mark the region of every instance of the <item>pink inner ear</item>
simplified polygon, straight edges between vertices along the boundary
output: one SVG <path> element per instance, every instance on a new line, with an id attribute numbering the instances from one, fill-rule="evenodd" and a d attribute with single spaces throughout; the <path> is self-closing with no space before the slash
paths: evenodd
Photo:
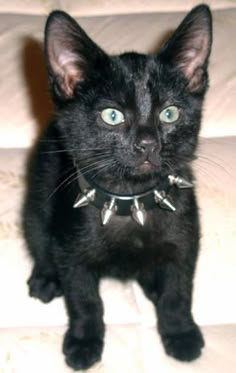
<path id="1" fill-rule="evenodd" d="M 76 69 L 75 65 L 71 64 L 67 64 L 66 66 L 65 64 L 64 75 L 64 79 L 62 83 L 62 88 L 64 88 L 64 90 L 65 94 L 69 97 L 72 97 L 74 92 L 75 83 L 81 80 L 82 80 L 82 73 L 80 70 Z"/>
<path id="2" fill-rule="evenodd" d="M 67 97 L 71 97 L 73 95 L 74 87 L 77 81 L 82 80 L 83 76 L 82 77 L 82 72 L 79 67 L 79 60 L 78 55 L 70 51 L 63 48 L 63 44 L 59 45 L 58 43 L 54 43 L 54 44 L 50 50 L 50 57 L 51 65 L 53 69 L 56 74 L 62 90 L 63 90 Z"/>
<path id="3" fill-rule="evenodd" d="M 191 38 L 185 39 L 185 42 L 177 57 L 177 63 L 179 67 L 182 71 L 189 82 L 188 88 L 192 91 L 197 90 L 199 87 L 202 81 L 204 65 L 208 56 L 209 50 L 209 37 L 207 33 L 202 32 L 198 30 L 191 34 Z"/>
<path id="4" fill-rule="evenodd" d="M 64 90 L 67 96 L 71 97 L 73 95 L 74 87 L 77 81 L 82 80 L 82 72 L 79 68 L 78 63 L 78 55 L 76 55 L 72 52 L 68 51 L 63 51 L 63 52 L 58 58 L 58 62 L 63 72 L 64 80 L 63 84 Z"/>
<path id="5" fill-rule="evenodd" d="M 58 63 L 62 68 L 65 65 L 73 63 L 77 61 L 78 60 L 78 56 L 72 52 L 67 50 L 66 50 L 59 54 L 57 58 L 58 59 Z"/>
<path id="6" fill-rule="evenodd" d="M 200 86 L 202 81 L 203 73 L 204 73 L 203 69 L 199 67 L 195 70 L 193 75 L 190 80 L 188 86 L 189 90 L 193 92 L 197 90 Z"/>
<path id="7" fill-rule="evenodd" d="M 208 39 L 207 35 L 204 35 L 200 38 L 196 39 L 195 45 L 193 45 L 190 49 L 186 51 L 185 56 L 185 62 L 182 67 L 184 73 L 186 77 L 190 80 L 193 76 L 195 74 L 195 70 L 202 66 L 203 66 L 204 63 L 207 56 L 208 50 Z"/>

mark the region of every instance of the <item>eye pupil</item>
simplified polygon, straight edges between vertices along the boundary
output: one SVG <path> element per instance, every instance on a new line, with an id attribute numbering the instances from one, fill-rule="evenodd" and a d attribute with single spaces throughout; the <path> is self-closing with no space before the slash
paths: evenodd
<path id="1" fill-rule="evenodd" d="M 115 111 L 113 110 L 111 113 L 111 118 L 113 122 L 116 120 L 116 116 L 117 116 Z"/>
<path id="2" fill-rule="evenodd" d="M 172 113 L 170 109 L 167 109 L 165 115 L 166 113 L 166 117 L 169 119 L 171 119 L 172 115 Z"/>

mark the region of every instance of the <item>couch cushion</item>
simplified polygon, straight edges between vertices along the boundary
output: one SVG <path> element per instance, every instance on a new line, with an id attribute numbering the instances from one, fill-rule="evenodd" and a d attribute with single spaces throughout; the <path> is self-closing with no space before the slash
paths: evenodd
<path id="1" fill-rule="evenodd" d="M 199 4 L 199 0 L 189 0 L 185 2 L 177 0 L 162 1 L 150 0 L 146 1 L 142 0 L 95 0 L 82 0 L 78 1 L 70 0 L 22 0 L 12 0 L 7 2 L 3 0 L 0 4 L 0 12 L 5 13 L 28 14 L 46 14 L 51 10 L 60 8 L 77 16 L 92 16 L 103 15 L 126 14 L 141 13 L 164 12 L 182 12 L 190 10 L 193 7 Z M 208 4 L 214 9 L 224 9 L 236 7 L 234 0 L 208 0 Z"/>
<path id="2" fill-rule="evenodd" d="M 199 0 L 188 0 L 187 2 L 176 0 L 161 1 L 151 0 L 146 1 L 142 0 L 118 0 L 120 1 L 112 0 L 103 0 L 95 1 L 81 0 L 76 2 L 73 0 L 62 0 L 61 5 L 64 10 L 70 12 L 74 15 L 78 16 L 85 15 L 105 15 L 142 13 L 165 12 L 184 12 L 189 10 L 193 7 L 199 4 Z M 211 9 L 223 9 L 232 8 L 236 7 L 235 0 L 209 0 L 207 4 L 213 8 Z"/>
<path id="3" fill-rule="evenodd" d="M 44 127 L 53 110 L 48 95 L 47 79 L 42 51 L 39 42 L 42 38 L 46 16 L 34 16 L 2 14 L 0 18 L 0 68 L 2 78 L 0 88 L 0 147 L 28 147 L 33 141 L 38 132 Z M 236 135 L 235 119 L 236 115 L 236 89 L 236 50 L 229 41 L 235 35 L 236 27 L 236 9 L 232 10 L 214 12 L 214 41 L 210 69 L 211 87 L 208 93 L 206 102 L 202 128 L 202 135 L 207 137 Z M 183 13 L 155 13 L 153 14 L 146 14 L 100 17 L 94 18 L 78 18 L 78 20 L 88 33 L 108 52 L 115 53 L 127 50 L 136 50 L 141 52 L 154 51 L 166 32 L 178 25 L 184 15 Z"/>
<path id="4" fill-rule="evenodd" d="M 197 187 L 202 225 L 201 252 L 197 269 L 195 287 L 193 309 L 196 320 L 202 325 L 236 323 L 236 299 L 232 296 L 236 279 L 236 274 L 235 270 L 236 256 L 235 246 L 236 242 L 235 214 L 236 208 L 236 165 L 235 152 L 236 138 L 203 139 L 199 151 L 199 159 L 195 165 L 197 177 Z M 20 213 L 24 189 L 24 180 L 23 176 L 26 151 L 19 149 L 1 149 L 0 154 L 0 194 L 1 198 L 0 213 L 1 217 L 0 228 L 0 274 L 1 310 L 0 327 L 21 326 L 36 326 L 41 325 L 48 326 L 65 325 L 67 321 L 64 305 L 61 299 L 57 299 L 47 305 L 43 304 L 38 300 L 29 297 L 26 282 L 31 270 L 31 262 L 25 249 L 20 227 Z M 132 324 L 154 326 L 156 322 L 155 314 L 152 305 L 146 298 L 137 284 L 131 281 L 124 285 L 118 281 L 112 280 L 103 280 L 101 287 L 101 291 L 105 304 L 105 320 L 108 325 L 121 324 L 125 325 Z"/>
<path id="5" fill-rule="evenodd" d="M 91 373 L 118 373 L 122 372 L 137 373 L 152 373 L 156 372 L 167 373 L 175 373 L 179 371 L 182 373 L 220 373 L 224 372 L 231 373 L 235 373 L 236 359 L 235 353 L 236 343 L 236 325 L 214 326 L 203 327 L 202 330 L 204 335 L 206 346 L 203 351 L 201 358 L 189 363 L 181 363 L 167 356 L 164 352 L 162 344 L 155 328 L 141 327 L 136 325 L 118 326 L 108 326 L 106 330 L 104 351 L 102 360 L 86 372 Z M 10 328 L 0 329 L 0 366 L 3 372 L 26 373 L 41 373 L 45 371 L 52 373 L 69 373 L 73 371 L 64 363 L 64 358 L 61 349 L 63 335 L 65 331 L 65 327 L 54 327 L 44 328 Z"/>
<path id="6" fill-rule="evenodd" d="M 22 0 L 21 1 L 17 0 L 12 0 L 8 1 L 1 1 L 0 4 L 0 13 L 24 14 L 29 15 L 39 15 L 46 14 L 52 10 L 60 7 L 60 0 Z"/>

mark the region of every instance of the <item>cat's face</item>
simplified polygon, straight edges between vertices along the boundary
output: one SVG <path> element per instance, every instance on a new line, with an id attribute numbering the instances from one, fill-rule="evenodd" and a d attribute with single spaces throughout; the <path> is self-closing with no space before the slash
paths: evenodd
<path id="1" fill-rule="evenodd" d="M 157 176 L 175 172 L 192 159 L 196 146 L 200 123 L 202 102 L 207 86 L 207 65 L 211 44 L 211 23 L 210 14 L 206 11 L 189 14 L 174 34 L 157 55 L 148 56 L 129 52 L 119 56 L 109 56 L 93 43 L 73 19 L 61 12 L 54 12 L 49 18 L 46 29 L 46 50 L 52 93 L 60 113 L 58 123 L 65 136 L 67 148 L 84 173 L 94 178 L 111 177 L 117 183 L 123 180 L 148 180 Z"/>

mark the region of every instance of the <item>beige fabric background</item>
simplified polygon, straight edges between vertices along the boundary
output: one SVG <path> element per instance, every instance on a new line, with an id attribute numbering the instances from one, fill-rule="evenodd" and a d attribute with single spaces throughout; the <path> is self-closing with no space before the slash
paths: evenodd
<path id="1" fill-rule="evenodd" d="M 29 297 L 26 283 L 32 264 L 25 249 L 21 231 L 20 213 L 24 191 L 25 162 L 29 149 L 37 135 L 45 125 L 53 109 L 48 96 L 47 80 L 41 44 L 46 16 L 52 9 L 61 8 L 75 15 L 88 34 L 108 52 L 116 53 L 132 49 L 142 52 L 155 51 L 167 33 L 175 28 L 190 8 L 200 2 L 193 0 L 119 0 L 12 0 L 0 1 L 0 199 L 0 288 L 1 296 L 0 319 L 0 373 L 39 373 L 46 371 L 52 373 L 64 373 L 72 371 L 65 365 L 61 350 L 62 337 L 67 321 L 63 300 L 58 299 L 47 305 Z M 236 270 L 236 106 L 236 0 L 208 0 L 213 9 L 214 25 L 214 41 L 210 69 L 211 86 L 205 104 L 198 158 L 194 164 L 202 227 L 201 251 L 196 274 L 193 302 L 193 312 L 204 333 L 206 344 L 202 358 L 190 364 L 182 364 L 166 356 L 155 327 L 156 320 L 151 303 L 145 298 L 137 284 L 133 282 L 123 284 L 117 281 L 103 280 L 101 291 L 105 306 L 105 319 L 107 326 L 105 349 L 102 362 L 90 369 L 90 373 L 118 373 L 122 372 L 137 373 L 170 373 L 180 371 L 184 373 L 234 373 L 236 365 L 236 300 L 235 296 Z"/>
<path id="2" fill-rule="evenodd" d="M 118 14 L 141 13 L 166 12 L 178 12 L 180 11 L 185 12 L 189 10 L 200 3 L 198 0 L 170 0 L 166 1 L 148 0 L 81 0 L 77 1 L 73 0 L 33 0 L 35 1 L 27 0 L 9 0 L 0 2 L 0 12 L 5 13 L 39 14 L 46 14 L 54 9 L 59 8 L 70 13 L 75 16 L 84 16 L 105 15 Z M 213 9 L 218 9 L 233 8 L 236 6 L 234 0 L 208 0 L 207 3 Z"/>

